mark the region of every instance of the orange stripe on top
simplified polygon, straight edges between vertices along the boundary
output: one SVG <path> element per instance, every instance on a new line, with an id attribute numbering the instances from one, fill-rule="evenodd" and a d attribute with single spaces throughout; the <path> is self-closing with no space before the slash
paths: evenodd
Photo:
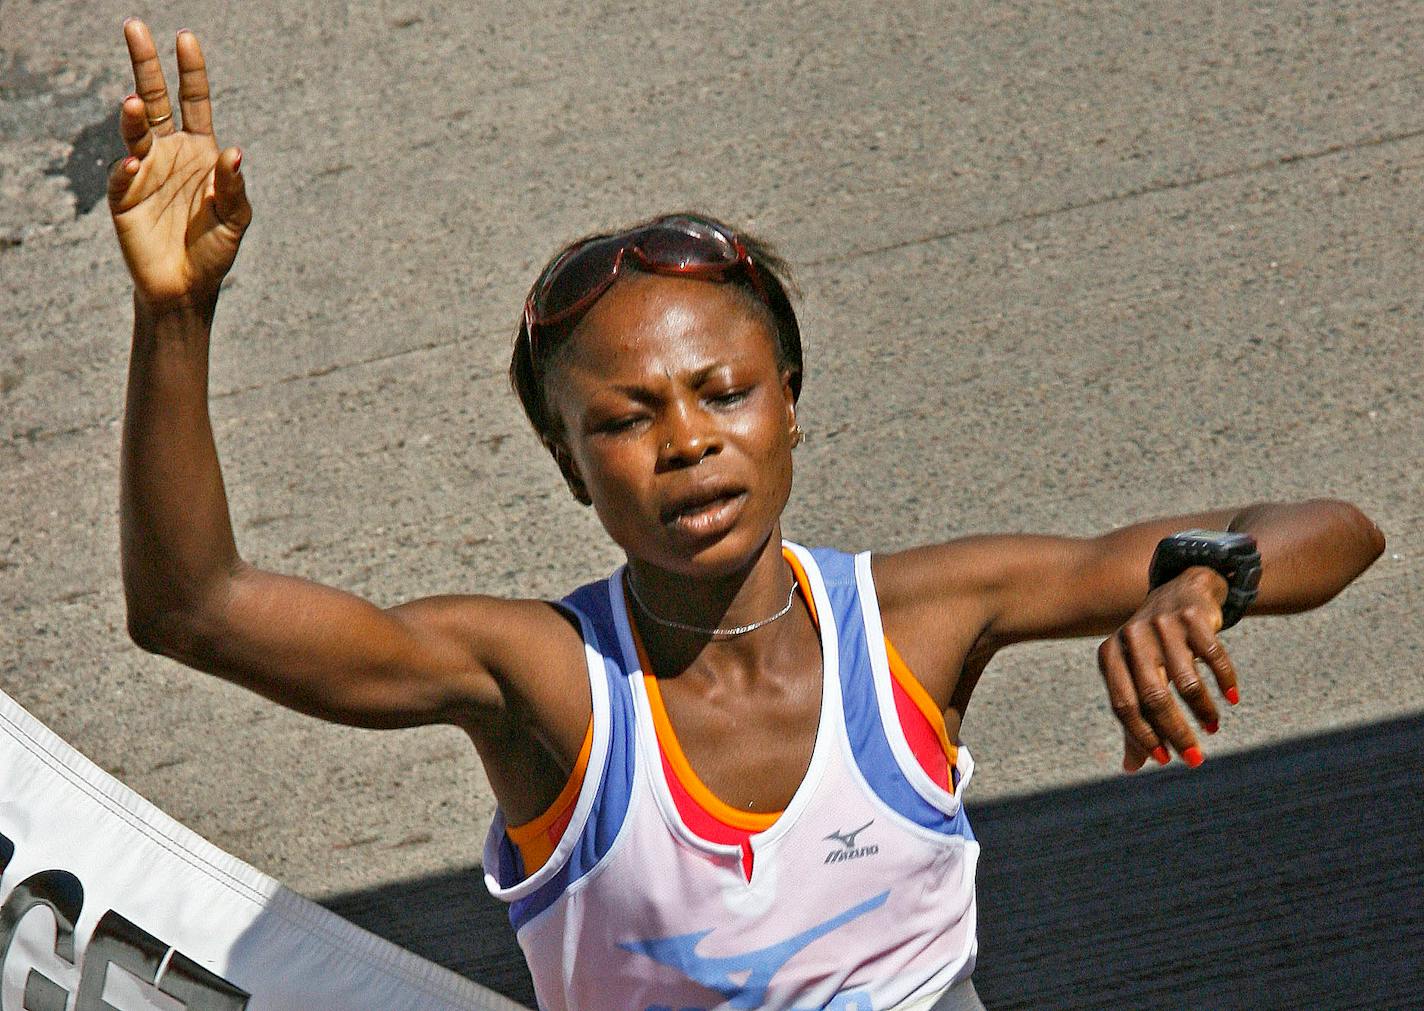
<path id="1" fill-rule="evenodd" d="M 952 794 L 954 788 L 952 773 L 957 761 L 957 747 L 949 741 L 942 713 L 886 636 L 885 643 L 897 716 L 908 743 L 919 764 L 935 783 Z"/>
<path id="2" fill-rule="evenodd" d="M 568 779 L 560 793 L 544 812 L 531 821 L 519 826 L 506 826 L 506 834 L 518 849 L 522 859 L 526 876 L 535 872 L 546 863 L 571 819 L 586 773 L 591 753 L 593 727 L 591 718 L 577 759 Z"/>
<path id="3" fill-rule="evenodd" d="M 783 547 L 783 556 L 791 569 L 799 591 L 808 609 L 810 618 L 818 632 L 819 630 L 819 621 L 814 600 L 807 575 L 797 556 L 787 548 Z"/>
<path id="4" fill-rule="evenodd" d="M 770 828 L 782 812 L 756 812 L 743 810 L 727 804 L 718 797 L 704 784 L 687 759 L 670 721 L 661 695 L 660 684 L 653 671 L 635 624 L 629 621 L 642 670 L 659 746 L 666 767 L 672 771 L 682 792 L 711 818 L 729 828 L 751 833 L 761 832 Z M 799 561 L 790 549 L 783 547 L 782 554 L 792 571 L 799 591 L 808 608 L 812 621 L 819 626 L 807 576 Z"/>
<path id="5" fill-rule="evenodd" d="M 661 695 L 660 684 L 652 669 L 636 626 L 630 622 L 635 645 L 642 668 L 657 740 L 666 771 L 670 771 L 682 793 L 715 820 L 731 828 L 752 833 L 766 831 L 783 812 L 762 812 L 746 811 L 727 804 L 715 795 L 701 780 L 686 757 L 670 721 Z"/>

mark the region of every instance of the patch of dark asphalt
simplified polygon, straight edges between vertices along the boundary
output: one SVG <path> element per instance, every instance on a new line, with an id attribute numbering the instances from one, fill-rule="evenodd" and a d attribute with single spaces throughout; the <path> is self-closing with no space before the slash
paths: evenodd
<path id="1" fill-rule="evenodd" d="M 74 137 L 70 154 L 62 164 L 52 164 L 45 174 L 53 176 L 61 175 L 67 178 L 69 187 L 76 197 L 75 216 L 81 216 L 93 208 L 106 195 L 109 166 L 125 154 L 125 148 L 119 135 L 115 115 L 106 115 L 100 120 L 86 126 Z"/>
<path id="2" fill-rule="evenodd" d="M 118 91 L 109 72 L 90 75 L 80 67 L 35 63 L 22 52 L 0 52 L 0 146 L 5 149 L 7 166 L 17 169 L 20 191 L 12 196 L 17 202 L 2 215 L 10 226 L 0 236 L 0 254 L 24 243 L 26 225 L 53 226 L 63 217 L 62 205 L 56 209 L 51 198 L 41 199 L 35 187 L 42 176 L 62 177 L 75 198 L 74 216 L 85 214 L 104 198 L 109 164 L 125 152 L 117 132 L 117 116 L 112 97 Z M 54 157 L 54 141 L 68 142 L 72 150 L 62 160 Z"/>
<path id="3" fill-rule="evenodd" d="M 0 53 L 0 98 L 16 99 L 44 94 L 52 87 L 51 82 L 45 75 L 31 71 L 18 53 L 11 53 L 7 59 Z"/>

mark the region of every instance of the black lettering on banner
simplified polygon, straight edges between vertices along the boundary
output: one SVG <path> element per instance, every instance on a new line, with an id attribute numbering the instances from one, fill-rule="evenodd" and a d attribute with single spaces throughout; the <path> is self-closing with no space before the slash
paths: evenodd
<path id="1" fill-rule="evenodd" d="M 247 1007 L 250 995 L 175 950 L 161 978 L 159 990 L 183 1002 L 190 1011 L 242 1011 Z"/>
<path id="2" fill-rule="evenodd" d="M 120 1011 L 102 999 L 110 965 L 118 966 L 183 1004 L 190 1011 L 245 1011 L 251 995 L 202 966 L 111 909 L 101 917 L 83 954 L 77 997 L 72 1011 Z M 67 871 L 55 869 L 38 872 L 16 885 L 0 907 L 0 977 L 20 922 L 33 909 L 42 905 L 49 909 L 55 921 L 55 955 L 72 965 L 77 964 L 74 933 L 83 905 L 85 891 L 77 876 Z M 70 991 L 32 967 L 26 977 L 22 1000 L 23 1011 L 66 1011 Z M 0 832 L 0 875 L 6 870 L 16 850 L 14 843 Z M 160 978 L 157 970 L 171 949 L 172 954 Z"/>
<path id="3" fill-rule="evenodd" d="M 158 968 L 169 946 L 113 910 L 108 910 L 100 919 L 85 951 L 75 1011 L 123 1011 L 104 1001 L 103 994 L 110 965 L 119 966 L 147 984 L 155 984 Z"/>
<path id="4" fill-rule="evenodd" d="M 50 980 L 35 970 L 30 970 L 24 991 L 22 1008 L 26 1011 L 66 1011 L 70 994 L 68 990 Z"/>
<path id="5" fill-rule="evenodd" d="M 55 955 L 72 965 L 75 961 L 74 928 L 83 906 L 83 889 L 78 877 L 64 870 L 48 870 L 34 874 L 17 884 L 0 908 L 0 971 L 4 965 L 19 924 L 25 915 L 38 906 L 46 906 L 51 912 L 55 922 Z M 29 1011 L 64 1011 L 67 990 L 32 967 L 26 978 L 24 1006 Z"/>

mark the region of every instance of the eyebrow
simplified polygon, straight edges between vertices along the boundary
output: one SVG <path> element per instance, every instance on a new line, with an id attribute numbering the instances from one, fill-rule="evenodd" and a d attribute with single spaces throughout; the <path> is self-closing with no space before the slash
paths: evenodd
<path id="1" fill-rule="evenodd" d="M 694 388 L 702 386 L 718 370 L 733 368 L 733 363 L 724 361 L 710 364 L 694 371 L 690 377 L 690 383 Z M 636 400 L 654 399 L 657 395 L 650 387 L 636 384 L 612 384 L 612 388 L 618 392 Z"/>

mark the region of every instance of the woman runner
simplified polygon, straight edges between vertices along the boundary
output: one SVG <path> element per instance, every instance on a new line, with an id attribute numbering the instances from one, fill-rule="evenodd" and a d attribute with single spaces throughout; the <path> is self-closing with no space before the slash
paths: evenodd
<path id="1" fill-rule="evenodd" d="M 780 521 L 791 487 L 802 350 L 780 263 L 764 245 L 714 219 L 676 214 L 566 247 L 534 282 L 516 343 L 511 375 L 526 411 L 575 498 L 593 508 L 627 564 L 557 603 L 460 594 L 419 599 L 384 610 L 341 590 L 251 567 L 236 548 L 206 404 L 208 345 L 220 286 L 251 218 L 237 149 L 215 143 L 202 50 L 191 32 L 177 36 L 178 108 L 173 107 L 149 30 L 136 19 L 124 24 L 137 90 L 123 101 L 119 128 L 129 153 L 112 170 L 109 205 L 134 288 L 135 319 L 122 450 L 122 560 L 130 633 L 137 644 L 321 718 L 369 728 L 452 723 L 474 741 L 500 806 L 484 855 L 490 888 L 508 902 L 543 1008 L 974 1008 L 976 843 L 960 802 L 973 765 L 957 738 L 977 678 L 1000 648 L 1023 640 L 1095 635 L 1109 702 L 1124 728 L 1124 768 L 1203 760 L 1198 731 L 1216 732 L 1219 709 L 1198 662 L 1227 702 L 1237 702 L 1237 675 L 1217 633 L 1241 615 L 1298 612 L 1327 602 L 1380 555 L 1383 536 L 1354 506 L 1336 501 L 1266 504 L 1151 520 L 1085 539 L 1020 535 L 977 536 L 896 553 L 853 556 L 783 542 Z"/>

